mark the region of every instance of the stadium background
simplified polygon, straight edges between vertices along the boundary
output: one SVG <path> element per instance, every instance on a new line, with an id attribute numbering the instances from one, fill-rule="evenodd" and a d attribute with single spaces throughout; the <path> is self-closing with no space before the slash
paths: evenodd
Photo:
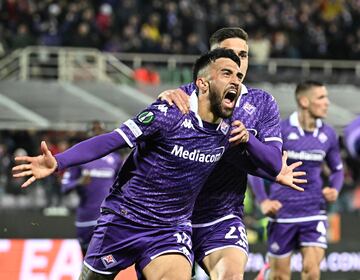
<path id="1" fill-rule="evenodd" d="M 21 180 L 12 178 L 10 172 L 14 155 L 25 154 L 34 155 L 38 153 L 40 139 L 46 139 L 53 152 L 59 152 L 78 140 L 85 137 L 88 124 L 95 119 L 103 121 L 108 129 L 112 129 L 150 103 L 162 90 L 176 87 L 191 80 L 191 65 L 197 55 L 206 50 L 209 35 L 222 26 L 242 26 L 250 35 L 250 65 L 246 80 L 247 85 L 263 88 L 273 94 L 279 103 L 282 117 L 287 117 L 295 108 L 293 93 L 296 83 L 303 79 L 317 79 L 327 84 L 332 104 L 327 121 L 334 126 L 341 136 L 343 127 L 360 112 L 359 86 L 360 80 L 360 2 L 355 0 L 277 1 L 262 0 L 220 1 L 215 0 L 145 1 L 118 0 L 76 1 L 60 1 L 0 0 L 0 279 L 76 279 L 80 268 L 81 256 L 75 239 L 74 212 L 78 199 L 74 193 L 65 197 L 59 193 L 59 176 L 53 176 L 26 190 L 20 190 Z M 323 279 L 360 279 L 360 203 L 359 162 L 350 158 L 343 147 L 343 157 L 346 169 L 345 184 L 337 203 L 329 207 L 330 214 L 329 249 L 322 265 Z M 251 251 L 245 279 L 252 279 L 264 262 L 265 244 L 265 222 L 249 192 L 246 205 L 246 218 Z M 299 277 L 300 256 L 295 256 L 292 263 L 294 280 Z M 200 273 L 197 279 L 206 279 Z M 132 275 L 121 278 L 131 280 Z"/>

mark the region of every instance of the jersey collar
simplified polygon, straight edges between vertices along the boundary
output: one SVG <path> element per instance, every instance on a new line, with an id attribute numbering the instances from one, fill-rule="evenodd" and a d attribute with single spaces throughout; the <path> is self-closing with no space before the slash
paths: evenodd
<path id="1" fill-rule="evenodd" d="M 304 136 L 305 134 L 304 130 L 303 129 L 300 124 L 299 119 L 298 112 L 296 111 L 290 115 L 289 120 L 291 126 L 297 127 L 298 130 L 301 136 Z M 316 119 L 316 127 L 313 133 L 313 136 L 316 137 L 317 137 L 319 132 L 319 128 L 323 126 L 323 123 L 321 119 Z"/>

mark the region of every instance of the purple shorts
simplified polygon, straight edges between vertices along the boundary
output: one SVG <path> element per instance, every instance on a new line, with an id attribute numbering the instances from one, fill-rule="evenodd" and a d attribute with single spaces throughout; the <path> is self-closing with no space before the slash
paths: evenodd
<path id="1" fill-rule="evenodd" d="M 194 246 L 195 260 L 200 264 L 204 257 L 212 253 L 212 252 L 231 247 L 237 248 L 243 251 L 248 256 L 248 246 L 247 235 L 245 227 L 243 223 L 240 218 L 236 217 L 231 218 L 214 223 L 202 224 L 197 224 L 193 225 L 193 242 Z"/>
<path id="2" fill-rule="evenodd" d="M 137 267 L 141 270 L 154 259 L 161 255 L 170 253 L 183 254 L 188 260 L 192 266 L 193 258 L 191 238 L 191 225 L 178 225 L 171 227 L 151 227 L 132 222 L 117 214 L 107 212 L 101 214 L 94 232 L 86 255 L 84 260 L 84 264 L 93 271 L 103 274 L 112 274 L 124 269 L 136 263 Z"/>
<path id="3" fill-rule="evenodd" d="M 327 248 L 327 243 L 326 236 L 328 224 L 326 220 L 316 220 L 314 221 L 299 222 L 291 223 L 287 223 L 269 222 L 268 227 L 268 252 L 269 256 L 278 258 L 285 257 L 291 254 L 293 250 L 297 250 L 302 247 L 311 246 L 318 247 Z"/>

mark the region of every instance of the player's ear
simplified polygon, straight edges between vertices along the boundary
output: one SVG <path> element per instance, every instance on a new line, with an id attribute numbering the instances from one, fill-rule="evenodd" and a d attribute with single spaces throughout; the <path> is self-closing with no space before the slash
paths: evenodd
<path id="1" fill-rule="evenodd" d="M 304 108 L 308 108 L 310 102 L 308 97 L 305 95 L 301 95 L 300 97 L 299 95 L 298 102 L 300 106 L 300 107 Z"/>
<path id="2" fill-rule="evenodd" d="M 196 81 L 196 84 L 200 92 L 201 93 L 206 92 L 208 90 L 209 84 L 206 78 L 204 77 L 198 77 Z"/>

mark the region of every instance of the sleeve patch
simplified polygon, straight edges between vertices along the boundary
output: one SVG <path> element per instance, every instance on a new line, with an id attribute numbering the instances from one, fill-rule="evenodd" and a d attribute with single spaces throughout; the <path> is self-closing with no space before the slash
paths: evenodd
<path id="1" fill-rule="evenodd" d="M 149 111 L 143 111 L 137 116 L 137 120 L 141 123 L 145 125 L 150 125 L 155 119 L 155 114 L 153 112 Z M 131 129 L 130 126 L 129 128 Z"/>
<path id="2" fill-rule="evenodd" d="M 141 134 L 142 136 L 142 132 L 138 125 L 132 120 L 130 119 L 125 122 L 124 121 L 124 125 L 126 125 L 130 130 L 137 139 Z"/>

